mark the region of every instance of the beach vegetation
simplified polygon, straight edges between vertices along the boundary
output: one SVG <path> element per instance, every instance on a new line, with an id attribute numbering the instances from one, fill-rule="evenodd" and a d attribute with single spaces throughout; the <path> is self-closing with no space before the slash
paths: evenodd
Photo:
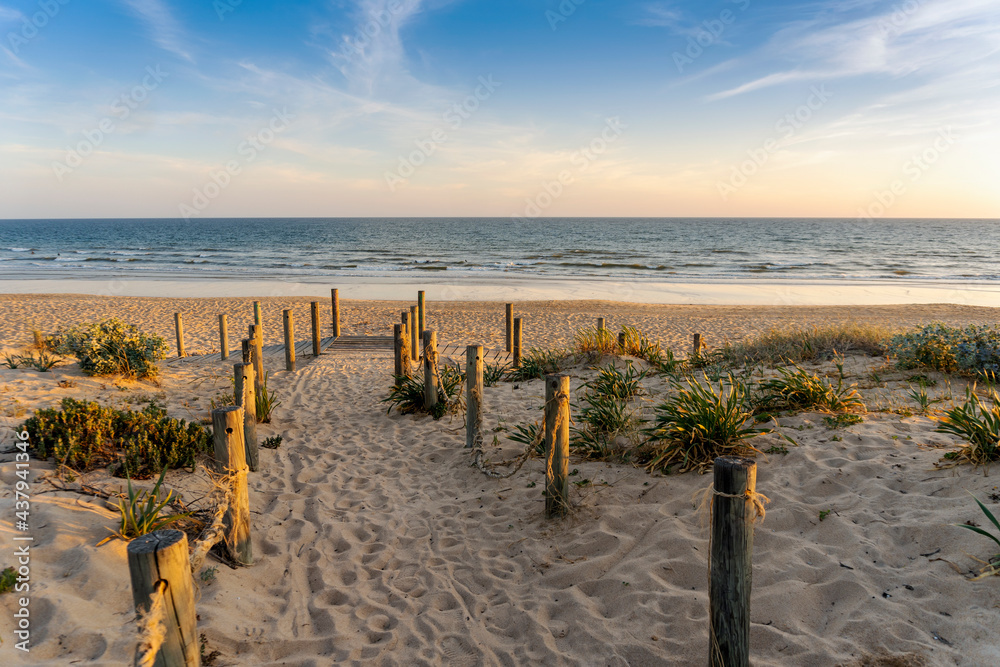
<path id="1" fill-rule="evenodd" d="M 614 355 L 620 350 L 615 336 L 610 329 L 593 326 L 582 329 L 576 332 L 575 337 L 575 351 L 582 354 L 597 355 Z"/>
<path id="2" fill-rule="evenodd" d="M 554 374 L 563 369 L 571 355 L 562 350 L 546 350 L 532 347 L 527 354 L 522 357 L 520 367 L 511 369 L 506 376 L 508 380 L 517 381 L 522 381 L 541 378 L 549 374 Z"/>
<path id="3" fill-rule="evenodd" d="M 255 389 L 256 413 L 256 421 L 259 423 L 270 423 L 272 412 L 281 402 L 276 399 L 276 395 L 274 391 L 269 391 L 268 384 L 269 372 L 265 372 L 263 378 L 262 382 L 257 385 Z M 234 386 L 234 400 L 233 405 L 235 405 L 235 383 Z"/>
<path id="4" fill-rule="evenodd" d="M 507 437 L 511 440 L 527 446 L 533 446 L 533 453 L 537 455 L 544 455 L 544 427 L 541 421 L 539 420 L 526 424 L 518 424 L 514 426 L 514 431 L 509 433 Z"/>
<path id="5" fill-rule="evenodd" d="M 850 322 L 820 327 L 774 329 L 741 343 L 727 345 L 721 351 L 728 363 L 732 365 L 741 365 L 749 363 L 761 363 L 776 365 L 786 362 L 795 362 L 830 359 L 837 355 L 858 352 L 873 356 L 883 356 L 886 351 L 886 343 L 892 331 L 884 327 Z"/>
<path id="6" fill-rule="evenodd" d="M 845 428 L 849 426 L 859 424 L 864 421 L 860 415 L 850 414 L 839 414 L 822 418 L 828 429 Z"/>
<path id="7" fill-rule="evenodd" d="M 461 408 L 464 402 L 461 391 L 465 381 L 465 375 L 455 366 L 446 365 L 441 367 L 438 386 L 438 399 L 430 413 L 435 419 L 439 419 L 449 412 Z M 400 382 L 391 386 L 389 395 L 380 402 L 389 403 L 387 414 L 394 406 L 402 414 L 410 414 L 420 412 L 427 412 L 425 405 L 423 379 L 407 376 L 400 376 L 396 379 Z"/>
<path id="8" fill-rule="evenodd" d="M 4 365 L 11 369 L 17 369 L 23 367 L 31 368 L 41 372 L 47 372 L 62 360 L 58 357 L 46 351 L 39 352 L 37 358 L 31 350 L 26 354 L 6 354 L 4 360 Z"/>
<path id="9" fill-rule="evenodd" d="M 704 472 L 718 456 L 747 456 L 759 452 L 747 441 L 758 436 L 774 432 L 772 428 L 755 427 L 747 386 L 737 378 L 730 376 L 727 382 L 721 382 L 716 386 L 706 378 L 690 377 L 686 382 L 674 381 L 675 394 L 655 407 L 652 425 L 644 430 L 648 438 L 645 448 L 645 466 L 647 470 L 667 473 L 677 466 L 680 473 L 695 470 Z"/>
<path id="10" fill-rule="evenodd" d="M 164 468 L 151 491 L 144 490 L 135 491 L 129 478 L 128 482 L 127 497 L 118 499 L 118 507 L 121 517 L 119 529 L 110 536 L 101 541 L 97 547 L 115 538 L 128 541 L 154 531 L 163 529 L 177 521 L 190 516 L 191 512 L 165 515 L 164 510 L 174 499 L 172 491 L 168 491 L 164 497 L 160 499 L 160 489 L 166 473 Z"/>
<path id="11" fill-rule="evenodd" d="M 486 363 L 483 369 L 483 379 L 484 387 L 494 387 L 505 378 L 510 369 L 509 365 L 500 363 L 492 364 Z"/>
<path id="12" fill-rule="evenodd" d="M 210 433 L 199 425 L 168 417 L 164 409 L 152 404 L 141 411 L 118 410 L 95 403 L 64 397 L 58 410 L 53 408 L 38 410 L 22 426 L 32 434 L 31 449 L 38 459 L 51 458 L 59 465 L 81 473 L 106 466 L 112 475 L 144 480 L 168 468 L 196 466 L 196 458 L 210 450 Z"/>
<path id="13" fill-rule="evenodd" d="M 56 336 L 45 335 L 38 329 L 32 329 L 32 335 L 33 341 L 32 346 L 34 350 L 41 352 L 47 352 L 51 353 L 56 351 L 57 344 L 58 342 Z"/>
<path id="14" fill-rule="evenodd" d="M 945 399 L 939 398 L 933 399 L 927 394 L 926 385 L 921 384 L 916 388 L 911 387 L 907 395 L 918 405 L 922 414 L 926 414 L 929 410 L 931 405 L 942 402 Z"/>
<path id="15" fill-rule="evenodd" d="M 988 393 L 989 405 L 975 392 L 975 386 L 969 386 L 966 391 L 966 401 L 961 405 L 957 405 L 946 411 L 936 430 L 960 437 L 968 443 L 962 449 L 945 454 L 944 458 L 954 462 L 967 461 L 977 465 L 988 465 L 1000 457 L 1000 397 L 994 389 Z"/>
<path id="16" fill-rule="evenodd" d="M 1000 548 L 1000 533 L 994 534 L 984 529 L 974 525 L 970 522 L 962 524 L 952 524 L 958 527 L 969 530 L 986 537 L 996 543 Z M 989 558 L 987 566 L 979 578 L 986 576 L 1000 575 L 1000 552 Z M 977 498 L 973 496 L 974 499 L 987 520 L 999 531 L 1000 531 L 1000 522 L 990 510 Z"/>
<path id="17" fill-rule="evenodd" d="M 7 593 L 13 591 L 17 580 L 17 573 L 14 567 L 10 566 L 0 571 L 0 594 Z"/>
<path id="18" fill-rule="evenodd" d="M 933 323 L 907 333 L 894 336 L 889 343 L 889 353 L 894 356 L 898 367 L 902 369 L 926 368 L 948 373 L 958 373 L 990 378 L 1000 373 L 1000 328 L 971 325 L 964 328 L 952 327 L 939 323 Z"/>
<path id="19" fill-rule="evenodd" d="M 278 435 L 265 438 L 261 444 L 261 447 L 267 449 L 277 449 L 281 444 L 283 439 L 281 435 Z"/>
<path id="20" fill-rule="evenodd" d="M 865 406 L 854 385 L 844 386 L 844 375 L 842 369 L 836 385 L 793 364 L 792 368 L 777 368 L 778 377 L 762 379 L 757 386 L 757 395 L 754 401 L 756 410 L 762 411 L 815 409 L 835 411 L 864 410 Z"/>
<path id="21" fill-rule="evenodd" d="M 144 333 L 134 326 L 126 324 L 115 317 L 101 321 L 60 330 L 57 335 L 56 353 L 74 356 L 79 360 L 81 371 L 88 375 L 107 375 L 118 374 L 130 377 L 155 377 L 158 373 L 157 361 L 166 358 L 167 346 L 162 337 Z"/>

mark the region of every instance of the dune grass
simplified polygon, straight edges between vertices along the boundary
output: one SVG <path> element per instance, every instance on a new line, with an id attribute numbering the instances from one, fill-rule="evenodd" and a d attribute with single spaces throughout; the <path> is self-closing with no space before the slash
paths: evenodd
<path id="1" fill-rule="evenodd" d="M 894 332 L 885 327 L 852 323 L 845 323 L 823 327 L 774 329 L 744 342 L 725 346 L 722 351 L 725 360 L 730 364 L 739 365 L 750 363 L 775 365 L 780 363 L 830 359 L 836 354 L 842 355 L 854 352 L 860 352 L 873 356 L 885 355 L 888 341 Z"/>

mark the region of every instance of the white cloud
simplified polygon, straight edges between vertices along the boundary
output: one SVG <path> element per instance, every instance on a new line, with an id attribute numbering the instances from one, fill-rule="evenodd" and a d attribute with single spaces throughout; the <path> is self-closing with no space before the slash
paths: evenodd
<path id="1" fill-rule="evenodd" d="M 145 24 L 152 36 L 153 41 L 162 48 L 190 62 L 195 62 L 184 46 L 183 30 L 172 14 L 167 5 L 161 0 L 120 0 L 124 5 Z"/>

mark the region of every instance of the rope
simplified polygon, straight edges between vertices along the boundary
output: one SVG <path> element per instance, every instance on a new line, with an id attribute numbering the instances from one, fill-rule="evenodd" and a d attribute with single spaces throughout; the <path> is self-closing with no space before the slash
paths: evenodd
<path id="1" fill-rule="evenodd" d="M 533 441 L 527 446 L 523 452 L 513 459 L 492 463 L 482 460 L 485 455 L 484 446 L 484 436 L 481 425 L 477 422 L 477 429 L 474 441 L 474 455 L 472 464 L 484 474 L 494 479 L 506 479 L 516 474 L 531 455 L 538 445 L 542 443 L 545 436 L 546 428 L 543 419 Z M 558 404 L 563 397 L 568 401 L 570 397 L 567 392 L 558 392 L 550 401 Z M 562 412 L 558 410 L 554 432 L 558 432 L 562 424 Z M 504 468 L 514 466 L 505 472 L 498 472 L 496 468 Z M 547 470 L 547 474 L 552 472 Z"/>
<path id="2" fill-rule="evenodd" d="M 164 622 L 165 610 L 165 596 L 166 582 L 161 580 L 155 583 L 155 588 L 150 598 L 150 604 L 148 609 L 145 613 L 141 612 L 139 616 L 140 628 L 140 638 L 137 650 L 137 658 L 135 663 L 137 667 L 152 667 L 166 637 L 166 627 Z"/>
<path id="3" fill-rule="evenodd" d="M 199 538 L 194 544 L 190 559 L 190 565 L 193 573 L 197 573 L 203 565 L 211 548 L 224 538 L 223 518 L 228 509 L 232 492 L 231 488 L 218 506 L 212 524 L 204 530 Z"/>

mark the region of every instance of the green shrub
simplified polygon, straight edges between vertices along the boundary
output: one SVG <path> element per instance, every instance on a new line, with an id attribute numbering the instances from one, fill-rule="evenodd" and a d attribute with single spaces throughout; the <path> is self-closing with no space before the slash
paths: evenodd
<path id="1" fill-rule="evenodd" d="M 491 387 L 496 386 L 504 378 L 511 368 L 506 364 L 497 363 L 495 364 L 484 364 L 483 377 L 484 387 Z"/>
<path id="2" fill-rule="evenodd" d="M 772 433 L 773 429 L 753 427 L 752 412 L 748 406 L 748 388 L 736 378 L 730 376 L 726 384 L 720 383 L 717 390 L 705 377 L 705 384 L 693 377 L 683 384 L 675 383 L 677 394 L 655 408 L 653 426 L 646 430 L 651 450 L 648 455 L 647 469 L 668 472 L 675 466 L 680 466 L 680 472 L 706 469 L 718 456 L 734 456 L 751 455 L 758 451 L 745 441 L 762 434 Z"/>
<path id="3" fill-rule="evenodd" d="M 14 567 L 6 567 L 0 574 L 0 595 L 14 590 L 17 579 L 17 573 Z"/>
<path id="4" fill-rule="evenodd" d="M 787 360 L 791 362 L 830 358 L 838 353 L 842 355 L 851 352 L 861 352 L 874 356 L 884 355 L 890 331 L 882 327 L 847 323 L 823 327 L 775 329 L 742 343 L 726 346 L 722 351 L 729 364 L 763 363 L 777 364 Z"/>
<path id="5" fill-rule="evenodd" d="M 387 413 L 395 406 L 401 414 L 406 414 L 426 411 L 424 396 L 424 386 L 423 379 L 406 376 L 401 376 L 399 385 L 393 385 L 388 396 L 380 402 L 390 403 Z M 450 410 L 459 408 L 463 402 L 461 391 L 466 377 L 458 368 L 446 365 L 442 367 L 439 376 L 438 399 L 430 413 L 435 419 L 439 419 Z"/>
<path id="6" fill-rule="evenodd" d="M 890 341 L 889 350 L 897 359 L 898 367 L 906 369 L 924 367 L 945 372 L 957 372 L 992 377 L 1000 374 L 1000 330 L 991 327 L 971 325 L 963 329 L 936 323 L 922 327 L 916 331 L 895 336 Z"/>
<path id="7" fill-rule="evenodd" d="M 167 347 L 162 337 L 143 333 L 134 326 L 126 324 L 120 320 L 112 318 L 99 322 L 61 330 L 58 335 L 57 353 L 71 354 L 79 360 L 81 369 L 85 374 L 92 375 L 122 374 L 126 376 L 145 377 L 155 376 L 158 372 L 156 362 L 166 357 Z"/>
<path id="8" fill-rule="evenodd" d="M 167 417 L 163 409 L 152 404 L 140 412 L 118 410 L 95 403 L 64 398 L 60 410 L 52 409 L 39 410 L 21 427 L 32 434 L 31 447 L 36 457 L 43 459 L 51 457 L 58 463 L 80 472 L 108 466 L 112 475 L 145 479 L 168 468 L 194 466 L 198 455 L 210 451 L 210 434 L 199 425 Z"/>
<path id="9" fill-rule="evenodd" d="M 865 408 L 860 395 L 853 386 L 844 386 L 842 372 L 836 387 L 818 376 L 793 365 L 793 369 L 779 368 L 780 377 L 762 380 L 758 385 L 759 395 L 756 400 L 756 410 L 767 411 L 786 409 L 793 410 L 812 409 L 823 409 L 835 411 Z"/>
<path id="10" fill-rule="evenodd" d="M 648 374 L 644 371 L 638 371 L 632 363 L 628 362 L 624 371 L 618 369 L 612 364 L 600 370 L 598 376 L 582 386 L 595 394 L 627 400 L 636 396 L 642 392 L 641 381 Z"/>
<path id="11" fill-rule="evenodd" d="M 628 399 L 611 394 L 604 394 L 593 391 L 589 391 L 583 395 L 578 417 L 582 428 L 572 427 L 571 445 L 588 457 L 593 458 L 605 459 L 613 453 L 616 438 L 620 435 L 627 435 L 638 422 L 635 416 L 635 411 L 630 407 Z"/>
<path id="12" fill-rule="evenodd" d="M 522 358 L 520 367 L 512 369 L 507 375 L 508 380 L 522 381 L 541 378 L 548 374 L 558 373 L 561 369 L 568 356 L 565 352 L 554 350 L 545 350 L 533 348 Z"/>
<path id="13" fill-rule="evenodd" d="M 989 391 L 989 397 L 992 405 L 988 406 L 975 392 L 973 388 L 967 388 L 965 404 L 947 410 L 936 431 L 955 435 L 967 441 L 968 445 L 959 451 L 946 453 L 945 458 L 951 460 L 966 460 L 976 465 L 986 465 L 1000 458 L 1000 398 L 995 391 Z"/>
<path id="14" fill-rule="evenodd" d="M 165 468 L 160 474 L 156 483 L 151 491 L 141 490 L 137 492 L 133 489 L 130 478 L 128 482 L 128 490 L 127 499 L 121 498 L 118 502 L 121 521 L 119 531 L 112 531 L 113 535 L 101 541 L 97 547 L 116 537 L 127 541 L 164 528 L 177 521 L 190 516 L 191 512 L 171 515 L 162 515 L 163 509 L 173 500 L 173 491 L 168 492 L 164 498 L 160 499 L 159 491 L 166 473 Z"/>

